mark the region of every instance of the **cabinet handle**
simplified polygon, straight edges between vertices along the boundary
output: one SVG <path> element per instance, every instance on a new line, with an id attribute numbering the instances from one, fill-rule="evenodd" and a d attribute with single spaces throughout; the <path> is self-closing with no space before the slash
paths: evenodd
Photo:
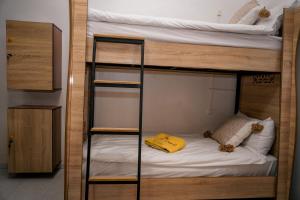
<path id="1" fill-rule="evenodd" d="M 10 135 L 8 147 L 10 149 L 12 144 L 14 143 L 14 138 L 11 136 Z"/>
<path id="2" fill-rule="evenodd" d="M 7 53 L 7 60 L 9 60 L 9 58 L 13 56 L 10 52 L 8 55 Z"/>

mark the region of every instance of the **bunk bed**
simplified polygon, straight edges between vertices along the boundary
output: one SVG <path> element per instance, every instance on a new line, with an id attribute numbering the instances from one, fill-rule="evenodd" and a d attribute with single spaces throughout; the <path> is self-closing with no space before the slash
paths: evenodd
<path id="1" fill-rule="evenodd" d="M 195 177 L 173 178 L 142 178 L 141 199 L 222 199 L 245 198 L 265 198 L 288 199 L 294 155 L 295 138 L 296 106 L 295 78 L 297 45 L 299 40 L 300 18 L 300 7 L 285 9 L 283 22 L 282 48 L 266 47 L 259 48 L 222 45 L 180 43 L 169 41 L 164 41 L 145 39 L 145 67 L 151 68 L 183 70 L 232 72 L 237 73 L 238 81 L 236 104 L 236 109 L 252 117 L 263 119 L 270 116 L 275 121 L 277 137 L 273 147 L 272 154 L 278 158 L 277 166 L 277 175 L 263 176 L 253 176 Z M 71 17 L 71 36 L 67 112 L 66 145 L 65 199 L 82 199 L 82 182 L 83 140 L 82 136 L 85 126 L 84 112 L 86 91 L 86 65 L 91 62 L 92 46 L 92 39 L 88 38 L 87 25 L 88 18 L 87 7 L 87 0 L 72 0 L 70 5 Z M 139 62 L 139 49 L 134 46 L 102 43 L 97 48 L 96 62 L 110 65 L 137 66 Z M 99 187 L 92 187 L 90 191 L 90 199 L 128 199 L 135 196 L 135 186 L 114 186 L 107 185 Z"/>

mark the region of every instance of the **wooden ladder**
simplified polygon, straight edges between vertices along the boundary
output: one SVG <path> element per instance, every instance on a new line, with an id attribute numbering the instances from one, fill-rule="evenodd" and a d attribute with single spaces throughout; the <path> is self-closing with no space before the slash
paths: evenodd
<path id="1" fill-rule="evenodd" d="M 143 120 L 142 122 L 143 106 L 143 94 L 144 72 L 144 38 L 126 37 L 122 36 L 102 35 L 94 35 L 93 46 L 93 53 L 91 70 L 89 86 L 90 87 L 89 94 L 89 125 L 87 154 L 86 167 L 85 197 L 85 200 L 89 200 L 89 184 L 137 184 L 137 200 L 141 199 L 140 198 L 141 170 L 141 156 L 142 134 L 142 128 Z M 138 161 L 137 176 L 131 177 L 116 177 L 94 176 L 90 176 L 90 167 L 91 141 L 93 135 L 138 135 Z M 95 88 L 98 87 L 108 87 L 131 88 L 138 88 L 140 92 L 139 107 L 139 128 L 116 128 L 98 127 L 94 127 L 94 114 Z M 95 80 L 96 66 L 97 68 L 96 58 L 96 54 L 97 46 L 98 41 L 99 42 L 121 43 L 126 44 L 141 45 L 141 63 L 139 68 L 140 70 L 140 82 L 126 81 L 97 80 Z"/>

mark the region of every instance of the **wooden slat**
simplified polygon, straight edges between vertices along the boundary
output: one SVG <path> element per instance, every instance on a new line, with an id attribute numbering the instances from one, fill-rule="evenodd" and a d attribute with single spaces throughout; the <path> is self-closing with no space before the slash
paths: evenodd
<path id="1" fill-rule="evenodd" d="M 108 38 L 123 39 L 138 40 L 144 40 L 144 38 L 139 36 L 122 35 L 115 34 L 94 34 L 94 37 L 101 37 Z"/>
<path id="2" fill-rule="evenodd" d="M 91 131 L 94 132 L 118 132 L 122 133 L 123 131 L 123 133 L 134 132 L 138 132 L 140 131 L 136 128 L 101 128 L 103 127 L 99 128 L 95 127 L 96 128 L 92 128 Z"/>
<path id="3" fill-rule="evenodd" d="M 281 67 L 280 63 L 281 57 L 281 50 L 258 49 L 252 48 L 227 47 L 225 46 L 201 45 L 155 41 L 146 39 L 145 42 L 145 65 L 151 66 L 170 67 L 197 69 L 233 70 L 240 71 L 254 71 L 281 72 Z M 140 46 L 134 45 L 124 44 L 102 43 L 98 43 L 97 48 L 96 62 L 103 63 L 131 64 L 140 65 Z M 92 38 L 87 38 L 86 61 L 91 63 L 92 59 Z"/>
<path id="4" fill-rule="evenodd" d="M 251 198 L 271 198 L 275 197 L 276 181 L 276 177 L 197 177 L 195 178 L 142 178 L 141 183 L 141 199 L 146 200 L 180 200 L 213 199 L 228 199 Z M 136 185 L 103 185 L 99 186 L 93 184 L 90 188 L 90 200 L 95 200 L 99 199 L 104 200 L 121 200 L 134 199 L 136 196 Z"/>
<path id="5" fill-rule="evenodd" d="M 89 181 L 97 182 L 98 181 L 105 181 L 109 182 L 116 181 L 137 181 L 138 179 L 136 177 L 132 176 L 93 176 L 89 178 Z"/>
<path id="6" fill-rule="evenodd" d="M 94 83 L 97 84 L 119 84 L 134 85 L 140 85 L 140 82 L 128 81 L 119 81 L 103 80 L 95 80 Z"/>

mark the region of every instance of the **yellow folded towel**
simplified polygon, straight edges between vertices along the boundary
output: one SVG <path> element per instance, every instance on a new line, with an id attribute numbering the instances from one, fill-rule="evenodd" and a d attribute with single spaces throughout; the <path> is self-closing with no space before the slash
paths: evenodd
<path id="1" fill-rule="evenodd" d="M 156 149 L 161 150 L 166 152 L 171 153 L 178 151 L 184 148 L 186 143 L 184 139 L 179 137 L 172 136 L 165 133 L 160 133 L 153 137 L 149 137 L 145 139 L 145 144 L 146 144 L 151 147 Z"/>

